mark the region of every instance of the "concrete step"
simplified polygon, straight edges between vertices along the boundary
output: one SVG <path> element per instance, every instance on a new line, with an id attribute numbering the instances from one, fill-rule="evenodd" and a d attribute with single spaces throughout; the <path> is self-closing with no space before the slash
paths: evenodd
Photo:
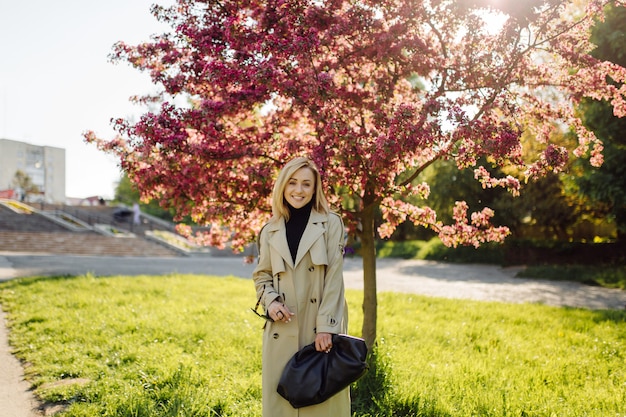
<path id="1" fill-rule="evenodd" d="M 0 230 L 19 231 L 44 231 L 48 232 L 67 231 L 67 229 L 60 225 L 35 212 L 31 213 L 17 213 L 12 211 L 6 207 L 0 205 Z"/>
<path id="2" fill-rule="evenodd" d="M 138 237 L 110 237 L 91 232 L 43 232 L 0 230 L 0 251 L 56 254 L 102 256 L 154 257 L 176 257 L 181 255 L 176 252 L 157 243 Z"/>

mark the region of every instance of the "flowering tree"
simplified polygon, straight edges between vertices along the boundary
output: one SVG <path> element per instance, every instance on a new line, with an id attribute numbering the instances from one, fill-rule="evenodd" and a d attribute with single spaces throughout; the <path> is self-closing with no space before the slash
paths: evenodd
<path id="1" fill-rule="evenodd" d="M 308 155 L 320 166 L 333 206 L 343 214 L 349 230 L 361 236 L 364 274 L 363 336 L 370 346 L 376 339 L 376 294 L 375 233 L 388 238 L 400 222 L 409 221 L 436 231 L 447 246 L 504 240 L 508 228 L 489 224 L 493 211 L 488 208 L 469 214 L 465 202 L 456 202 L 453 224 L 442 224 L 427 203 L 429 185 L 419 182 L 422 171 L 437 159 L 453 159 L 459 169 L 472 169 L 483 187 L 504 187 L 517 194 L 520 181 L 513 177 L 493 178 L 477 160 L 487 160 L 493 165 L 523 167 L 529 179 L 560 170 L 569 157 L 567 151 L 551 142 L 551 133 L 565 125 L 575 130 L 580 140 L 574 155 L 590 154 L 592 163 L 600 165 L 602 145 L 582 124 L 572 107 L 585 96 L 612 102 L 616 116 L 626 115 L 626 88 L 607 83 L 607 76 L 619 83 L 626 81 L 625 68 L 592 58 L 588 34 L 595 17 L 601 16 L 606 0 L 590 0 L 584 8 L 573 8 L 569 1 L 465 0 L 265 0 L 178 0 L 171 8 L 153 7 L 154 16 L 172 26 L 172 30 L 136 47 L 118 42 L 112 55 L 115 61 L 126 61 L 150 75 L 163 94 L 135 99 L 161 103 L 158 111 L 146 112 L 137 123 L 122 119 L 112 121 L 120 135 L 112 140 L 99 140 L 93 132 L 86 133 L 86 140 L 120 157 L 121 165 L 145 199 L 157 199 L 199 223 L 212 225 L 206 241 L 214 245 L 230 240 L 237 247 L 251 241 L 271 212 L 268 197 L 276 170 L 295 155 Z M 531 131 L 543 150 L 532 160 L 524 160 L 520 138 L 524 130 Z M 385 223 L 375 230 L 374 215 L 380 209 Z M 406 196 L 420 196 L 423 205 L 407 204 Z"/>

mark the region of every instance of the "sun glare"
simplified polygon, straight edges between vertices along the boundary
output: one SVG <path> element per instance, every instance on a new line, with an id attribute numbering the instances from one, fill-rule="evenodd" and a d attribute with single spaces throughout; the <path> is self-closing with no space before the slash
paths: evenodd
<path id="1" fill-rule="evenodd" d="M 494 35 L 501 31 L 503 26 L 509 17 L 509 16 L 499 11 L 491 9 L 482 9 L 475 12 L 483 21 L 485 25 L 485 28 L 488 34 Z"/>

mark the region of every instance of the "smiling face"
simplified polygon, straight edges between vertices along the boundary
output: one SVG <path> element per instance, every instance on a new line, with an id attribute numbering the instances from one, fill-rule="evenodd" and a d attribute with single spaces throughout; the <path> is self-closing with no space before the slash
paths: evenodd
<path id="1" fill-rule="evenodd" d="M 304 167 L 297 170 L 289 179 L 285 188 L 284 195 L 285 200 L 293 207 L 297 209 L 301 208 L 307 204 L 312 200 L 315 190 L 315 176 L 312 170 L 307 167 Z"/>

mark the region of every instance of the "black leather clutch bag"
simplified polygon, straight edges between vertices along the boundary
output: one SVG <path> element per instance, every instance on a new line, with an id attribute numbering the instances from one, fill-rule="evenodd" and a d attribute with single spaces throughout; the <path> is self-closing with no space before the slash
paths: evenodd
<path id="1" fill-rule="evenodd" d="M 290 359 L 284 369 L 277 388 L 278 393 L 287 400 L 295 408 L 303 407 L 321 403 L 359 379 L 367 370 L 366 358 L 367 354 L 367 348 L 363 339 L 347 335 L 332 335 L 333 346 L 329 353 L 316 351 L 314 343 L 305 346 Z"/>

